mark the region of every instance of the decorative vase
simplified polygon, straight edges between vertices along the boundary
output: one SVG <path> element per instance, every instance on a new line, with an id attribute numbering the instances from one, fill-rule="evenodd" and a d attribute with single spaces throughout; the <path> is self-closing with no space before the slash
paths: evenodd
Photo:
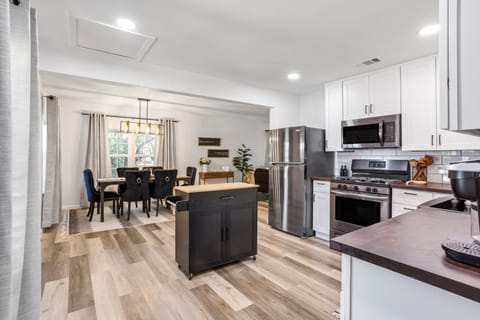
<path id="1" fill-rule="evenodd" d="M 202 165 L 201 166 L 201 171 L 203 172 L 207 172 L 208 170 L 208 165 L 204 164 Z"/>

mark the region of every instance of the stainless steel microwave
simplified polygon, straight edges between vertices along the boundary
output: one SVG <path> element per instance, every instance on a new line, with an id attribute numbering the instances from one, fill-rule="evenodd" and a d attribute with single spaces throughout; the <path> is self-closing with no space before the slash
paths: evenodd
<path id="1" fill-rule="evenodd" d="M 400 114 L 396 114 L 392 115 L 342 121 L 342 143 L 344 149 L 377 148 L 396 148 L 401 146 L 401 118 Z"/>

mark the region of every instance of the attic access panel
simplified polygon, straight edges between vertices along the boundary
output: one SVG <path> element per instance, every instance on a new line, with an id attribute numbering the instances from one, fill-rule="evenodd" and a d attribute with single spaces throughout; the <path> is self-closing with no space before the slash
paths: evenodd
<path id="1" fill-rule="evenodd" d="M 134 32 L 121 29 L 110 25 L 87 19 L 78 17 L 74 19 L 72 31 L 73 33 L 73 41 L 75 46 L 87 49 L 141 61 L 152 46 L 156 39 L 155 37 Z"/>

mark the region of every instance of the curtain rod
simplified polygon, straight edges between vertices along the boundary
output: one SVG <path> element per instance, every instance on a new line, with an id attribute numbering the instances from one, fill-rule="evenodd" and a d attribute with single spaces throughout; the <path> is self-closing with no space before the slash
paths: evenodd
<path id="1" fill-rule="evenodd" d="M 131 119 L 137 119 L 149 121 L 160 121 L 159 119 L 151 118 L 141 118 L 131 117 L 116 115 L 104 115 L 107 117 L 114 118 Z M 83 112 L 80 114 L 85 115 L 89 115 L 89 113 L 87 112 Z M 177 123 L 180 121 L 178 120 L 173 120 L 173 122 Z"/>

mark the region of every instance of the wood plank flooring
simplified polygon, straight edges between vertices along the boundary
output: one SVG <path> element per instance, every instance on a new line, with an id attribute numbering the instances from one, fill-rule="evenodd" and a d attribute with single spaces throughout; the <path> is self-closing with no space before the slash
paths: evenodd
<path id="1" fill-rule="evenodd" d="M 258 252 L 257 261 L 247 260 L 197 275 L 190 281 L 180 272 L 174 260 L 174 220 L 165 222 L 134 227 L 69 236 L 58 236 L 61 227 L 49 229 L 42 237 L 42 319 L 92 320 L 97 319 L 297 319 L 332 319 L 331 313 L 339 307 L 340 285 L 340 254 L 329 249 L 326 243 L 314 238 L 303 240 L 272 229 L 266 224 L 267 208 L 259 204 Z"/>

